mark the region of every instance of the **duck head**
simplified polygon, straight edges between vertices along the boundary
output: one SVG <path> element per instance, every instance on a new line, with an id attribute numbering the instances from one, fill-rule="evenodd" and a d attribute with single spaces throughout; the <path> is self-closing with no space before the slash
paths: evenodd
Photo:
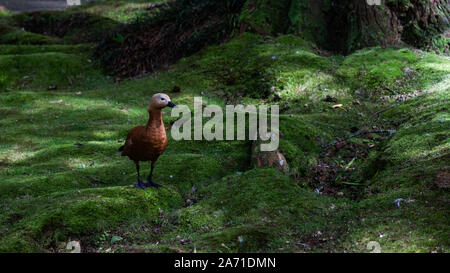
<path id="1" fill-rule="evenodd" d="M 168 107 L 172 108 L 176 106 L 177 105 L 173 104 L 169 96 L 165 94 L 161 93 L 156 93 L 152 98 L 150 102 L 148 110 L 150 111 L 153 110 L 160 110 L 166 107 Z"/>

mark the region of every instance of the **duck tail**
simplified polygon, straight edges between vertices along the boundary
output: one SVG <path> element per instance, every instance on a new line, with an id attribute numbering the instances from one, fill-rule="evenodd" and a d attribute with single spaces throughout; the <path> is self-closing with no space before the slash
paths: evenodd
<path id="1" fill-rule="evenodd" d="M 124 144 L 123 146 L 122 146 L 117 150 L 120 152 L 122 152 L 124 150 L 125 146 Z"/>

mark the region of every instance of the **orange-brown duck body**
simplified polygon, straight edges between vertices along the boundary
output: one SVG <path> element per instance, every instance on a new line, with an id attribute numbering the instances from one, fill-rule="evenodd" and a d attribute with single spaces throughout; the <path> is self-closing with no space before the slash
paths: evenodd
<path id="1" fill-rule="evenodd" d="M 166 107 L 175 107 L 168 96 L 166 94 L 158 93 L 153 96 L 148 107 L 149 119 L 146 126 L 139 126 L 132 129 L 128 133 L 125 145 L 118 150 L 122 152 L 122 156 L 127 156 L 135 162 L 138 176 L 138 181 L 134 187 L 144 189 L 148 187 L 154 187 L 158 188 L 162 186 L 153 182 L 152 178 L 154 166 L 159 157 L 166 149 L 168 141 L 162 117 L 162 113 L 161 110 Z M 143 182 L 140 176 L 140 171 L 139 162 L 151 162 L 151 171 L 146 183 Z"/>

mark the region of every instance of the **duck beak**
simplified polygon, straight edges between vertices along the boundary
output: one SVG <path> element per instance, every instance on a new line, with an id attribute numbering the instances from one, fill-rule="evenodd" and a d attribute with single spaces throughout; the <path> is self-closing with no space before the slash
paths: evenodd
<path id="1" fill-rule="evenodd" d="M 174 108 L 176 105 L 170 101 L 169 102 L 167 106 L 171 108 Z"/>

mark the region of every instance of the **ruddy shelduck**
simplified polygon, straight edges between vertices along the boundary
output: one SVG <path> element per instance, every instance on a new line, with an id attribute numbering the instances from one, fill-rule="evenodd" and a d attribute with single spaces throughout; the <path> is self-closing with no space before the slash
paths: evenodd
<path id="1" fill-rule="evenodd" d="M 154 183 L 152 179 L 155 163 L 167 147 L 168 141 L 165 128 L 162 117 L 161 109 L 168 107 L 174 108 L 175 106 L 168 95 L 161 93 L 153 95 L 148 108 L 149 118 L 146 126 L 139 126 L 134 128 L 129 131 L 125 144 L 118 150 L 122 152 L 122 156 L 127 156 L 135 162 L 138 178 L 135 188 L 145 189 L 149 187 L 159 188 L 161 185 Z M 147 183 L 143 183 L 140 174 L 140 169 L 139 162 L 151 162 L 151 169 L 149 177 L 147 179 Z"/>

